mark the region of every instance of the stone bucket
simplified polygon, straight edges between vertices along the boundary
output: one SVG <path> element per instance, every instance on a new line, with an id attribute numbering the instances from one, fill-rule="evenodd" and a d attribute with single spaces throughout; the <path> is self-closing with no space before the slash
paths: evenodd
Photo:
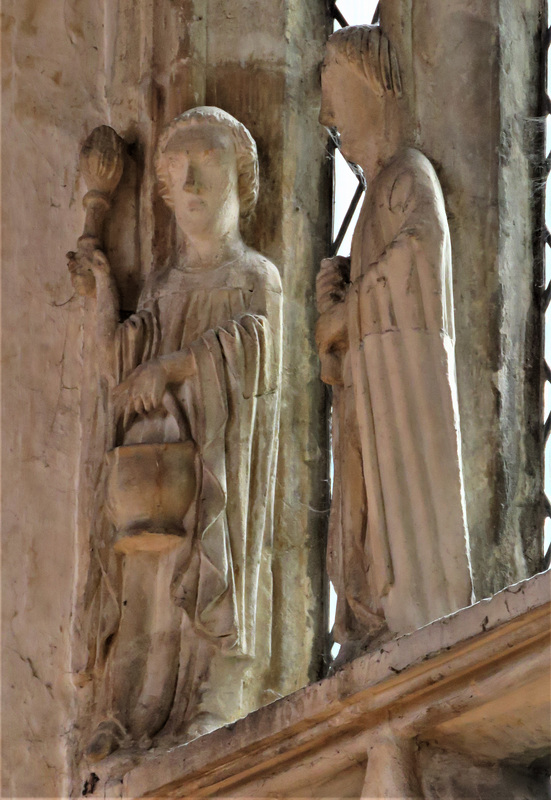
<path id="1" fill-rule="evenodd" d="M 183 521 L 195 498 L 197 482 L 195 461 L 196 447 L 178 413 L 176 418 L 185 441 L 166 443 L 144 443 L 118 446 L 107 454 L 108 474 L 106 496 L 106 509 L 117 530 L 117 539 L 155 534 L 183 536 Z M 176 417 L 176 409 L 173 401 L 164 403 Z"/>
<path id="2" fill-rule="evenodd" d="M 108 454 L 107 510 L 112 521 L 120 533 L 142 530 L 154 532 L 174 532 L 183 528 L 183 520 L 195 497 L 196 484 L 195 463 L 195 447 L 192 441 L 162 444 L 140 444 L 117 447 Z"/>

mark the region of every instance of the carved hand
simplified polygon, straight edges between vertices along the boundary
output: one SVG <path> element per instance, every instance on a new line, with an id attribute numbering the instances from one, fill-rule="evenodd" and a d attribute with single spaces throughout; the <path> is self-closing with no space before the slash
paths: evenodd
<path id="1" fill-rule="evenodd" d="M 346 315 L 344 301 L 350 282 L 350 259 L 340 256 L 324 259 L 321 263 L 321 268 L 316 281 L 317 304 L 320 315 L 316 327 L 316 341 L 320 355 L 323 355 L 331 350 L 345 350 L 347 345 L 346 324 Z"/>
<path id="2" fill-rule="evenodd" d="M 321 267 L 316 280 L 316 293 L 318 312 L 322 314 L 336 304 L 341 303 L 344 299 L 350 279 L 350 258 L 341 256 L 337 256 L 322 260 Z"/>
<path id="3" fill-rule="evenodd" d="M 180 351 L 150 360 L 136 368 L 127 379 L 114 389 L 113 395 L 117 417 L 124 414 L 122 423 L 126 426 L 133 413 L 143 414 L 155 409 L 163 404 L 163 397 L 168 384 L 175 383 L 181 383 L 195 373 L 196 366 L 194 357 L 189 347 Z"/>
<path id="4" fill-rule="evenodd" d="M 96 276 L 104 275 L 109 277 L 110 273 L 110 265 L 104 253 L 98 249 L 95 240 L 89 242 L 85 242 L 82 247 L 79 242 L 79 248 L 77 252 L 71 251 L 67 252 L 68 266 L 72 283 L 75 290 L 80 296 L 85 296 L 90 297 L 94 296 L 96 289 Z"/>
<path id="5" fill-rule="evenodd" d="M 319 316 L 316 326 L 316 342 L 321 364 L 321 377 L 324 382 L 332 385 L 342 383 L 342 356 L 348 348 L 348 337 L 346 321 L 346 309 L 344 303 L 336 303 Z"/>
<path id="6" fill-rule="evenodd" d="M 161 406 L 163 396 L 168 382 L 168 375 L 160 359 L 155 358 L 139 366 L 131 373 L 129 377 L 115 388 L 113 394 L 117 416 L 123 415 L 123 424 L 126 425 L 133 413 L 144 414 Z"/>

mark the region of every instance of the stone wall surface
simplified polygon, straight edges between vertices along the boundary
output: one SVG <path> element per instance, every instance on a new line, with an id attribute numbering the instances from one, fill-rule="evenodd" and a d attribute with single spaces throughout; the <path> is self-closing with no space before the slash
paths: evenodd
<path id="1" fill-rule="evenodd" d="M 328 22 L 323 3 L 298 4 L 281 0 L 264 6 L 259 17 L 258 3 L 238 0 L 230 4 L 209 0 L 90 1 L 27 0 L 3 3 L 3 228 L 2 327 L 3 624 L 3 781 L 2 796 L 57 797 L 83 789 L 72 785 L 68 768 L 78 739 L 76 694 L 70 674 L 80 664 L 79 612 L 89 561 L 85 506 L 78 509 L 78 480 L 86 471 L 86 462 L 79 465 L 81 432 L 90 405 L 82 380 L 82 358 L 86 348 L 82 301 L 73 295 L 65 264 L 65 251 L 74 248 L 83 223 L 81 200 L 86 188 L 78 170 L 78 152 L 86 136 L 98 124 L 111 124 L 127 143 L 124 176 L 106 226 L 107 252 L 115 270 L 124 309 L 132 310 L 145 275 L 170 257 L 176 236 L 167 209 L 155 193 L 152 161 L 159 130 L 178 113 L 195 105 L 217 104 L 248 125 L 258 143 L 261 172 L 260 203 L 246 239 L 279 265 L 287 298 L 281 449 L 276 506 L 279 536 L 275 544 L 274 592 L 283 616 L 274 635 L 273 697 L 293 690 L 319 675 L 325 654 L 324 572 L 322 562 L 327 508 L 325 394 L 319 379 L 312 332 L 314 322 L 313 283 L 328 233 L 329 163 L 325 157 L 325 136 L 318 124 L 318 65 Z"/>
<path id="2" fill-rule="evenodd" d="M 79 391 L 80 311 L 67 278 L 64 254 L 82 223 L 75 147 L 86 125 L 95 125 L 108 115 L 100 84 L 103 71 L 101 55 L 83 40 L 84 31 L 75 28 L 62 3 L 28 2 L 3 4 L 3 84 L 2 195 L 4 211 L 2 265 L 2 479 L 3 501 L 2 548 L 2 673 L 2 796 L 62 796 L 67 778 L 66 752 L 72 736 L 74 705 L 69 663 L 71 613 L 75 563 L 74 535 L 79 445 Z M 99 26 L 90 4 L 90 18 L 84 30 Z"/>

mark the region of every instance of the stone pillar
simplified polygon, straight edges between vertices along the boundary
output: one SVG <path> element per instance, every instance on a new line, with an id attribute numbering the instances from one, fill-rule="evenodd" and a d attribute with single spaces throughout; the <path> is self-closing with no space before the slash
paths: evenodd
<path id="1" fill-rule="evenodd" d="M 381 23 L 399 52 L 411 114 L 411 140 L 434 164 L 443 188 L 451 231 L 454 268 L 456 354 L 467 509 L 476 595 L 482 597 L 538 571 L 541 563 L 542 519 L 541 503 L 542 469 L 540 392 L 541 330 L 537 297 L 542 281 L 540 256 L 535 256 L 534 237 L 540 223 L 535 182 L 542 127 L 538 117 L 543 0 L 530 0 L 520 5 L 512 0 L 381 0 Z"/>
<path id="2" fill-rule="evenodd" d="M 414 740 L 397 735 L 388 727 L 383 726 L 374 732 L 367 752 L 368 758 L 361 798 L 377 798 L 377 800 L 396 800 L 396 798 L 415 798 L 419 800 L 423 797 L 420 787 L 416 759 L 416 752 L 417 746 Z"/>

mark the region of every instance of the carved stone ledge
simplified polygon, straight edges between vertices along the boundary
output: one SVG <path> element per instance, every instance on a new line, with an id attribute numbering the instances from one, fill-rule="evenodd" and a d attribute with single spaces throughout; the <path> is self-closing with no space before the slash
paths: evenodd
<path id="1" fill-rule="evenodd" d="M 336 675 L 309 686 L 258 711 L 228 727 L 185 745 L 109 758 L 95 771 L 99 779 L 93 796 L 124 797 L 336 797 L 375 797 L 365 782 L 368 753 L 372 764 L 376 764 L 375 753 L 384 760 L 388 747 L 402 758 L 406 747 L 411 749 L 425 797 L 433 797 L 426 775 L 428 750 L 433 749 L 441 760 L 448 757 L 435 747 L 452 752 L 468 764 L 483 761 L 500 765 L 506 763 L 523 770 L 551 754 L 549 627 L 551 604 L 549 572 L 506 588 L 496 595 L 395 640 L 347 665 Z"/>

